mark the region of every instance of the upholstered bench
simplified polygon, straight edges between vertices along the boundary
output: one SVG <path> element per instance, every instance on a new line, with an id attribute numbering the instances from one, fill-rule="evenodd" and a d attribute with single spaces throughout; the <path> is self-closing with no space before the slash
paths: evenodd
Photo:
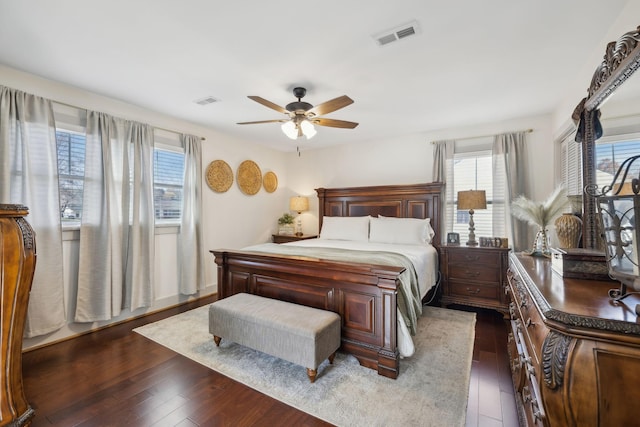
<path id="1" fill-rule="evenodd" d="M 222 338 L 251 348 L 305 367 L 311 383 L 315 381 L 318 366 L 327 358 L 331 364 L 342 340 L 340 336 L 341 326 L 340 317 L 337 313 L 245 293 L 240 293 L 217 301 L 209 306 L 209 331 L 218 347 Z"/>

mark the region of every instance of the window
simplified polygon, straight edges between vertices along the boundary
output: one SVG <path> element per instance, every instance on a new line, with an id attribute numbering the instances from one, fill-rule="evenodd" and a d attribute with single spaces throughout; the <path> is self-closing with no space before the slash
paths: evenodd
<path id="1" fill-rule="evenodd" d="M 630 157 L 640 154 L 640 138 L 625 139 L 621 139 L 614 141 L 596 142 L 595 151 L 596 175 L 596 183 L 600 189 L 606 185 L 610 185 L 616 172 L 622 163 Z M 629 186 L 631 178 L 639 176 L 640 166 L 636 161 L 632 166 L 630 173 L 625 181 L 625 185 Z M 618 177 L 619 182 L 622 177 Z"/>
<path id="2" fill-rule="evenodd" d="M 154 198 L 155 216 L 157 220 L 171 222 L 175 222 L 181 218 L 181 213 L 183 193 L 184 153 L 172 149 L 158 148 L 154 148 Z"/>
<path id="3" fill-rule="evenodd" d="M 561 165 L 562 181 L 565 187 L 568 196 L 581 196 L 583 192 L 582 175 L 582 144 L 575 142 L 575 132 L 572 132 L 561 141 Z"/>
<path id="4" fill-rule="evenodd" d="M 57 128 L 56 134 L 58 171 L 59 175 L 60 213 L 63 225 L 72 226 L 78 226 L 82 215 L 83 190 L 84 184 L 85 149 L 86 139 L 83 133 Z M 181 216 L 183 185 L 184 154 L 181 148 L 161 145 L 154 148 L 154 203 L 156 220 L 160 223 L 175 223 L 180 220 Z"/>
<path id="5" fill-rule="evenodd" d="M 448 202 L 453 204 L 454 217 L 453 224 L 453 231 L 461 234 L 460 242 L 464 244 L 468 240 L 469 214 L 468 210 L 457 210 L 457 191 L 478 190 L 485 190 L 488 209 L 474 210 L 474 218 L 476 241 L 480 236 L 487 237 L 496 237 L 493 228 L 493 215 L 494 205 L 493 190 L 492 155 L 490 150 L 470 152 L 454 154 L 453 169 L 453 194 L 454 200 Z"/>
<path id="6" fill-rule="evenodd" d="M 82 204 L 84 181 L 85 147 L 85 135 L 79 133 L 57 129 L 56 131 L 57 157 L 59 180 L 59 190 L 60 214 L 63 222 L 68 224 L 78 222 L 82 215 Z"/>

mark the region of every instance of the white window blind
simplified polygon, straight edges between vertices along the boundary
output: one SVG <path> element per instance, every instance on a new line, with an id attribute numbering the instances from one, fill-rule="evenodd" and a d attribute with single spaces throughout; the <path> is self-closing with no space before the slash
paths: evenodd
<path id="1" fill-rule="evenodd" d="M 461 242 L 466 242 L 468 238 L 469 211 L 457 209 L 457 195 L 458 191 L 477 190 L 485 190 L 488 209 L 474 210 L 474 219 L 476 239 L 481 237 L 494 237 L 493 222 L 493 185 L 492 162 L 492 154 L 490 150 L 477 151 L 454 154 L 453 176 L 454 190 L 454 212 L 453 231 L 459 233 Z"/>
<path id="2" fill-rule="evenodd" d="M 169 222 L 175 222 L 181 218 L 182 201 L 183 197 L 184 152 L 180 149 L 166 147 L 160 148 L 156 146 L 154 150 L 154 199 L 155 215 L 157 220 Z"/>
<path id="3" fill-rule="evenodd" d="M 575 142 L 575 131 L 570 134 L 561 141 L 561 157 L 562 181 L 567 191 L 567 196 L 582 195 L 583 190 L 582 177 L 582 144 Z"/>

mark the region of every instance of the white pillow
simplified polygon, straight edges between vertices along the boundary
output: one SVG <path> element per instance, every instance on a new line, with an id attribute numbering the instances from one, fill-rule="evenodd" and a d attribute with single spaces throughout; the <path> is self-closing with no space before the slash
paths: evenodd
<path id="1" fill-rule="evenodd" d="M 368 241 L 370 216 L 354 217 L 338 217 L 324 216 L 322 227 L 320 234 L 320 239 L 337 240 L 364 241 Z"/>
<path id="2" fill-rule="evenodd" d="M 372 218 L 370 222 L 370 232 L 369 241 L 379 243 L 404 244 L 430 244 L 435 233 L 431 227 L 429 218 L 424 219 L 385 217 L 379 216 L 379 218 Z"/>

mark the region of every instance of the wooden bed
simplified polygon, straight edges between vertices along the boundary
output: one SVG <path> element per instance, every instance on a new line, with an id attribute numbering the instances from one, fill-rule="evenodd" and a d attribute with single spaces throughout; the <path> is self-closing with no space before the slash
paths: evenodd
<path id="1" fill-rule="evenodd" d="M 333 311 L 339 314 L 342 320 L 342 339 L 341 350 L 353 354 L 362 365 L 377 370 L 380 375 L 396 379 L 399 373 L 399 353 L 397 347 L 396 301 L 398 278 L 404 267 L 399 267 L 332 261 L 314 258 L 225 250 L 212 250 L 217 265 L 218 297 L 223 298 L 241 292 L 245 292 Z M 442 183 L 428 183 L 422 184 L 340 188 L 329 189 L 323 188 L 316 189 L 319 200 L 319 214 L 320 228 L 324 216 L 378 216 L 430 219 L 434 232 L 433 245 L 438 246 L 440 241 L 441 199 Z"/>

